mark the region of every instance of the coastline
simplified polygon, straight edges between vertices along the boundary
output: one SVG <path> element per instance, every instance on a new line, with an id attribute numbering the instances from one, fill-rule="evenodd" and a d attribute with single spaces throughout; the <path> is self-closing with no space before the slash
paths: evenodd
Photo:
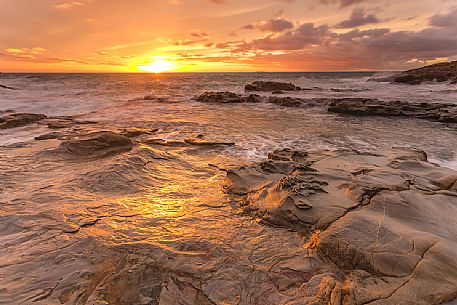
<path id="1" fill-rule="evenodd" d="M 34 105 L 26 92 L 20 92 L 19 108 L 3 114 L 1 135 L 13 138 L 23 133 L 25 140 L 0 146 L 0 189 L 3 195 L 0 225 L 3 229 L 1 302 L 22 304 L 51 302 L 99 304 L 213 304 L 296 304 L 324 302 L 328 304 L 438 304 L 455 299 L 457 274 L 455 228 L 449 225 L 453 219 L 457 189 L 457 172 L 428 162 L 427 154 L 413 148 L 419 143 L 426 145 L 432 156 L 452 159 L 453 140 L 457 131 L 452 124 L 403 115 L 351 115 L 328 113 L 322 96 L 327 94 L 332 102 L 367 94 L 372 91 L 347 91 L 355 83 L 337 79 L 322 90 L 306 91 L 315 84 L 280 94 L 253 92 L 261 99 L 247 102 L 239 87 L 246 85 L 230 78 L 222 89 L 234 91 L 235 95 L 207 96 L 205 100 L 179 99 L 180 87 L 170 82 L 172 94 L 166 96 L 131 93 L 132 97 L 85 105 L 87 111 L 73 115 L 57 113 L 47 104 Z M 50 92 L 67 104 L 69 92 L 86 100 L 85 89 L 68 87 L 65 93 Z M 21 110 L 50 109 L 46 116 L 16 117 Z M 197 83 L 195 92 L 219 88 L 219 84 Z M 154 87 L 150 80 L 141 80 L 140 89 Z M 371 109 L 385 109 L 381 97 Z M 309 99 L 306 94 L 318 94 L 322 100 Z M 26 91 L 41 92 L 41 87 L 30 87 Z M 389 149 L 402 143 L 407 149 Z M 93 79 L 93 83 L 104 84 L 104 80 Z"/>

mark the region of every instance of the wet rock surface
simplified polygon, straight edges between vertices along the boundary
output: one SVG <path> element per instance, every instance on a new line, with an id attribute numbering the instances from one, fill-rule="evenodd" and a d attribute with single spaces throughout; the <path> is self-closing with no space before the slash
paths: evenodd
<path id="1" fill-rule="evenodd" d="M 229 92 L 207 92 L 202 95 L 195 98 L 198 102 L 211 103 L 231 104 L 248 103 L 257 103 L 261 102 L 268 103 L 284 107 L 289 107 L 296 108 L 301 107 L 305 108 L 310 107 L 320 107 L 331 113 L 335 113 L 362 116 L 408 117 L 423 119 L 445 123 L 457 123 L 457 106 L 453 104 L 424 102 L 418 103 L 402 101 L 385 101 L 372 98 L 361 98 L 357 97 L 351 98 L 302 98 L 286 96 L 274 96 L 264 97 L 257 95 L 251 95 L 245 96 Z"/>
<path id="2" fill-rule="evenodd" d="M 156 128 L 148 128 L 150 129 L 144 128 L 128 128 L 121 131 L 120 134 L 121 135 L 131 138 L 135 138 L 138 137 L 142 135 L 149 135 L 154 133 L 158 131 L 158 129 Z"/>
<path id="3" fill-rule="evenodd" d="M 272 96 L 266 97 L 254 94 L 242 95 L 230 92 L 206 92 L 199 96 L 195 97 L 195 100 L 200 102 L 207 103 L 233 104 L 246 103 L 261 103 L 263 102 L 285 107 L 312 107 L 325 106 L 332 101 L 332 99 L 326 98 L 307 98 L 309 99 L 295 97 L 283 96 Z"/>
<path id="4" fill-rule="evenodd" d="M 246 96 L 230 92 L 206 92 L 194 98 L 196 101 L 206 103 L 218 103 L 227 104 L 248 103 L 257 103 L 262 101 L 262 98 L 258 95 L 253 94 Z"/>
<path id="5" fill-rule="evenodd" d="M 46 118 L 47 117 L 43 114 L 25 113 L 14 113 L 1 117 L 0 118 L 0 129 L 7 129 L 25 126 L 42 120 Z"/>
<path id="6" fill-rule="evenodd" d="M 55 129 L 53 130 L 71 128 L 82 125 L 93 125 L 98 123 L 96 121 L 84 120 L 78 120 L 75 118 L 71 116 L 57 116 L 55 117 L 49 117 L 43 121 L 47 126 L 50 129 Z"/>
<path id="7" fill-rule="evenodd" d="M 451 61 L 453 62 L 448 62 L 431 65 L 416 69 L 410 70 L 385 78 L 372 79 L 375 81 L 386 81 L 396 83 L 402 83 L 412 85 L 416 85 L 420 84 L 424 82 L 448 82 L 457 83 L 457 61 Z"/>
<path id="8" fill-rule="evenodd" d="M 412 117 L 447 123 L 457 123 L 457 106 L 452 104 L 426 103 L 414 103 L 398 101 L 383 101 L 375 99 L 357 98 L 344 98 L 340 99 L 335 99 L 328 105 L 328 111 L 330 112 L 366 116 L 399 116 Z"/>
<path id="9" fill-rule="evenodd" d="M 280 93 L 283 91 L 297 91 L 302 90 L 298 87 L 291 83 L 287 83 L 271 81 L 256 81 L 252 83 L 245 86 L 245 90 L 248 91 L 254 91 L 273 92 Z"/>
<path id="10" fill-rule="evenodd" d="M 58 132 L 51 132 L 49 133 L 43 134 L 36 137 L 34 139 L 39 141 L 43 140 L 58 139 L 65 139 L 66 135 L 64 133 Z"/>
<path id="11" fill-rule="evenodd" d="M 320 98 L 312 99 L 307 99 L 291 97 L 282 97 L 272 96 L 268 98 L 268 103 L 274 104 L 279 106 L 288 107 L 312 107 L 325 106 L 331 100 L 325 99 L 318 99 Z"/>
<path id="12" fill-rule="evenodd" d="M 425 152 L 399 148 L 381 154 L 352 151 L 333 151 L 307 152 L 288 150 L 274 151 L 265 162 L 228 171 L 229 192 L 237 196 L 246 211 L 258 217 L 268 224 L 284 227 L 301 232 L 309 237 L 308 249 L 316 249 L 322 259 L 329 259 L 338 267 L 332 271 L 341 276 L 328 279 L 321 277 L 320 284 L 328 294 L 320 295 L 322 304 L 440 304 L 454 299 L 457 295 L 457 226 L 450 226 L 457 211 L 457 172 L 428 163 Z"/>
<path id="13" fill-rule="evenodd" d="M 220 151 L 200 150 L 196 154 L 192 144 L 177 148 L 143 143 L 122 154 L 110 154 L 100 158 L 89 158 L 80 163 L 81 158 L 63 158 L 58 154 L 37 154 L 26 159 L 13 155 L 1 155 L 0 187 L 5 193 L 0 225 L 0 240 L 7 250 L 0 250 L 2 278 L 0 301 L 7 304 L 106 304 L 263 304 L 267 305 L 288 304 L 299 304 L 317 291 L 320 281 L 314 280 L 309 289 L 301 289 L 314 275 L 324 273 L 330 281 L 329 264 L 307 256 L 302 237 L 283 230 L 273 229 L 258 224 L 232 207 L 221 187 L 225 173 L 208 166 L 208 159 L 217 164 L 225 164 Z M 28 168 L 27 175 L 18 175 L 18 169 L 7 165 L 17 161 Z M 98 140 L 83 148 L 92 151 L 100 145 Z M 20 252 L 20 257 L 7 254 L 10 249 Z M 98 138 L 96 134 L 88 134 L 87 139 Z M 197 136 L 190 139 L 202 141 L 204 137 Z M 23 210 L 23 203 L 28 204 L 28 210 Z M 28 187 L 17 187 L 24 184 Z"/>
<path id="14" fill-rule="evenodd" d="M 197 138 L 187 138 L 183 140 L 166 140 L 159 138 L 145 139 L 141 141 L 150 145 L 160 146 L 177 147 L 190 147 L 192 146 L 213 148 L 218 147 L 229 146 L 233 146 L 236 144 L 232 142 L 212 141 L 205 140 L 202 138 L 195 137 Z"/>
<path id="15" fill-rule="evenodd" d="M 60 150 L 64 151 L 77 156 L 86 156 L 90 157 L 99 156 L 97 157 L 124 152 L 132 149 L 133 143 L 130 138 L 108 131 L 103 131 L 99 132 L 95 132 L 75 137 L 60 144 Z"/>

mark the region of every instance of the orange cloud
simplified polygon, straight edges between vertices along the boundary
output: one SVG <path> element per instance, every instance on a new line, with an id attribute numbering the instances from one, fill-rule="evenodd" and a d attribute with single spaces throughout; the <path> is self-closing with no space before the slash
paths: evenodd
<path id="1" fill-rule="evenodd" d="M 74 1 L 72 2 L 66 2 L 54 5 L 54 8 L 62 10 L 68 10 L 77 7 L 82 6 L 83 4 L 82 2 Z"/>

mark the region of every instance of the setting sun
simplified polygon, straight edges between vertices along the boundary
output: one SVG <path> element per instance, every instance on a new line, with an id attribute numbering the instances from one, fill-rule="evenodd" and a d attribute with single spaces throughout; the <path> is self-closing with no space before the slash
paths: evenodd
<path id="1" fill-rule="evenodd" d="M 138 68 L 143 71 L 153 73 L 160 73 L 173 70 L 177 67 L 174 63 L 167 60 L 163 58 L 155 58 L 150 64 L 139 66 Z"/>

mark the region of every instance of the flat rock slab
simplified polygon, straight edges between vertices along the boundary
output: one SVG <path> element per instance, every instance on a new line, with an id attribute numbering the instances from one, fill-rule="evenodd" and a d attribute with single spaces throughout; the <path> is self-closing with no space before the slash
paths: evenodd
<path id="1" fill-rule="evenodd" d="M 365 153 L 354 151 L 330 151 L 306 152 L 287 149 L 273 152 L 266 161 L 249 166 L 245 166 L 227 171 L 228 190 L 246 210 L 268 224 L 284 227 L 297 231 L 309 237 L 309 241 L 305 246 L 317 251 L 321 258 L 334 262 L 336 275 L 330 279 L 323 276 L 319 284 L 328 294 L 315 296 L 317 301 L 327 304 L 439 304 L 457 298 L 457 172 L 428 163 L 425 152 L 398 148 L 385 152 Z"/>
<path id="2" fill-rule="evenodd" d="M 99 157 L 124 152 L 129 150 L 133 147 L 133 143 L 131 139 L 125 136 L 108 131 L 103 131 L 99 132 L 96 132 L 76 137 L 64 142 L 60 145 L 60 149 L 73 155 L 80 156 Z"/>
<path id="3" fill-rule="evenodd" d="M 365 116 L 397 116 L 412 117 L 447 123 L 457 123 L 457 105 L 440 103 L 414 103 L 399 101 L 383 101 L 375 99 L 361 98 L 343 98 L 339 99 L 335 99 L 328 104 L 328 112 L 356 115 Z"/>
<path id="4" fill-rule="evenodd" d="M 34 123 L 35 123 L 42 120 L 46 118 L 46 115 L 42 114 L 24 113 L 14 113 L 1 117 L 0 118 L 0 129 L 6 129 L 20 127 Z"/>

